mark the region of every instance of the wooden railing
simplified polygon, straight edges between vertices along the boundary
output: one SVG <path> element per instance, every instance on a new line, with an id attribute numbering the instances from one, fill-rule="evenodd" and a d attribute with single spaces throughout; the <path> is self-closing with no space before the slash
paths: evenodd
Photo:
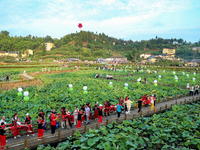
<path id="1" fill-rule="evenodd" d="M 52 143 L 60 142 L 65 140 L 68 137 L 73 136 L 76 130 L 80 132 L 82 134 L 88 131 L 90 130 L 88 129 L 97 129 L 102 126 L 106 126 L 114 121 L 118 122 L 116 123 L 121 123 L 125 120 L 132 120 L 139 117 L 144 116 L 150 116 L 156 113 L 156 114 L 159 113 L 166 111 L 167 109 L 171 109 L 173 105 L 178 104 L 184 104 L 191 103 L 195 102 L 200 101 L 200 97 L 196 97 L 196 99 L 193 97 L 187 100 L 185 99 L 181 101 L 177 101 L 174 103 L 170 105 L 164 104 L 166 105 L 158 108 L 153 107 L 155 108 L 152 110 L 148 110 L 142 111 L 139 113 L 138 114 L 126 115 L 122 117 L 115 119 L 108 119 L 99 124 L 98 123 L 89 125 L 85 125 L 84 127 L 76 129 L 73 129 L 65 131 L 59 131 L 53 135 L 50 134 L 50 135 L 43 136 L 43 139 L 39 141 L 38 142 L 38 138 L 28 139 L 25 140 L 20 142 L 4 146 L 6 150 L 13 150 L 11 149 L 19 150 L 27 148 L 32 148 L 36 147 L 41 144 L 46 145 Z"/>

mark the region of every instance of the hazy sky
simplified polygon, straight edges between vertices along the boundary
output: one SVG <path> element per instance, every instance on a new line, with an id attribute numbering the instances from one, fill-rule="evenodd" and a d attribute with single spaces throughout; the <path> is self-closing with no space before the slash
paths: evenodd
<path id="1" fill-rule="evenodd" d="M 101 0 L 28 0 L 0 0 L 0 30 L 8 30 L 12 36 L 25 36 L 29 34 L 43 37 L 49 35 L 55 38 L 59 38 L 67 34 L 79 31 L 78 22 L 83 24 L 82 30 L 103 33 L 116 38 L 138 40 L 154 38 L 157 36 L 164 38 L 182 38 L 185 40 L 193 42 L 200 40 L 200 0 Z"/>

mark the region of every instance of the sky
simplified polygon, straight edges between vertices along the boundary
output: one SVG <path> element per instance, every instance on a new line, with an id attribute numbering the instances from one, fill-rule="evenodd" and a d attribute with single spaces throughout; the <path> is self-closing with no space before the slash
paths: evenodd
<path id="1" fill-rule="evenodd" d="M 189 42 L 196 42 L 200 40 L 200 0 L 0 0 L 0 31 L 5 30 L 9 31 L 11 36 L 26 36 L 30 34 L 35 36 L 44 37 L 48 35 L 54 38 L 60 38 L 71 33 L 79 32 L 78 23 L 84 24 L 82 30 L 100 33 L 105 33 L 106 35 L 120 39 L 131 40 L 135 41 L 146 40 L 157 37 L 168 38 L 181 38 Z"/>

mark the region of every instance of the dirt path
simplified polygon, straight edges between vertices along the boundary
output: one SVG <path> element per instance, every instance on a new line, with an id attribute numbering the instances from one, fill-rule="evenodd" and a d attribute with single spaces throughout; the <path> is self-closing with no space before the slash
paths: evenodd
<path id="1" fill-rule="evenodd" d="M 66 70 L 64 71 L 55 71 L 39 72 L 34 72 L 30 73 L 26 74 L 28 73 L 19 74 L 22 80 L 11 81 L 7 82 L 0 82 L 0 90 L 12 90 L 12 89 L 20 87 L 25 88 L 32 86 L 39 86 L 43 85 L 43 82 L 39 79 L 39 75 L 44 74 L 55 74 L 71 72 L 81 71 L 79 70 Z"/>
<path id="2" fill-rule="evenodd" d="M 30 76 L 25 73 L 22 73 L 24 74 L 20 74 L 27 78 L 31 80 L 32 79 L 34 79 L 34 77 Z"/>

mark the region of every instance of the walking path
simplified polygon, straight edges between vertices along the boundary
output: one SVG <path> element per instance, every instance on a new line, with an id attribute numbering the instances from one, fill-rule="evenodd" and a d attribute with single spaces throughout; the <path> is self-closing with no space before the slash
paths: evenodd
<path id="1" fill-rule="evenodd" d="M 161 106 L 162 107 L 166 107 L 166 103 L 168 108 L 172 105 L 170 104 L 175 104 L 177 101 L 177 104 L 180 104 L 181 100 L 182 102 L 186 99 L 187 100 L 194 98 L 195 100 L 197 96 L 191 97 L 187 96 L 185 97 L 184 97 L 176 99 L 163 102 L 157 103 L 155 106 L 156 110 L 159 110 Z M 26 139 L 29 140 L 35 138 L 37 138 L 38 134 L 36 132 L 34 138 L 31 134 L 28 138 L 26 135 L 22 135 L 21 137 L 16 139 L 12 138 L 7 138 L 7 145 L 12 144 L 18 143 L 22 142 L 20 143 L 26 143 L 24 142 Z M 103 121 L 106 121 L 107 119 L 111 120 L 113 119 L 117 119 L 117 114 L 115 113 L 113 114 L 111 114 L 110 117 L 103 117 Z M 134 113 L 135 115 L 135 117 L 140 117 L 140 113 L 136 112 L 139 110 L 137 109 L 133 109 L 132 108 L 130 116 L 131 115 L 132 117 Z M 151 107 L 149 106 L 147 107 L 143 107 L 141 111 L 143 111 L 143 112 L 151 109 Z M 98 120 L 92 120 L 90 124 L 90 126 L 94 124 L 94 127 L 98 122 Z M 46 130 L 45 132 L 44 130 L 44 136 L 49 135 L 51 131 L 50 130 Z M 60 131 L 63 132 L 61 131 L 66 131 L 67 133 L 67 130 L 65 129 L 57 129 L 56 132 Z M 126 114 L 122 114 L 121 117 L 124 117 L 125 115 Z M 75 127 L 77 126 L 73 126 L 73 129 L 77 128 Z M 84 124 L 82 124 L 82 127 L 86 125 Z M 38 144 L 38 145 L 42 143 L 41 142 L 39 143 Z"/>
<path id="2" fill-rule="evenodd" d="M 20 74 L 29 79 L 33 79 L 35 78 L 26 74 L 28 73 L 22 73 L 24 74 Z"/>

